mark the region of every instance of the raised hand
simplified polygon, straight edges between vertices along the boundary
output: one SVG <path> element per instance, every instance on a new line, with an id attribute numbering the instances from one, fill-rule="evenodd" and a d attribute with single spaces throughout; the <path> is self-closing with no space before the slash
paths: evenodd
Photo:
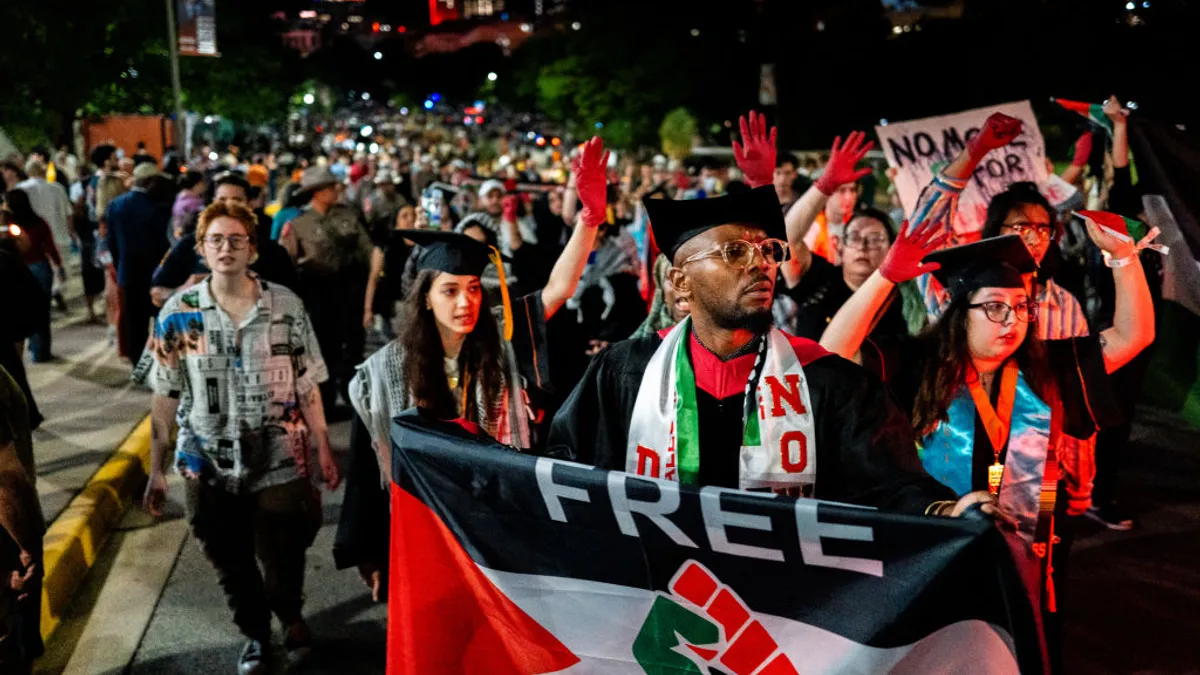
<path id="1" fill-rule="evenodd" d="M 933 227 L 927 227 L 918 232 L 910 231 L 906 220 L 902 225 L 896 240 L 891 246 L 879 270 L 881 276 L 895 284 L 901 283 L 940 269 L 940 263 L 922 263 L 925 256 L 940 249 L 949 237 L 949 233 Z"/>
<path id="2" fill-rule="evenodd" d="M 749 120 L 744 116 L 739 118 L 740 133 L 744 147 L 735 140 L 732 145 L 737 166 L 743 172 L 747 184 L 753 189 L 773 182 L 776 159 L 776 128 L 772 126 L 768 136 L 765 115 L 750 111 Z"/>
<path id="3" fill-rule="evenodd" d="M 873 141 L 866 141 L 866 132 L 856 131 L 850 133 L 843 145 L 841 137 L 835 138 L 828 163 L 815 185 L 824 195 L 831 196 L 840 185 L 855 182 L 872 171 L 868 168 L 856 170 L 856 166 L 874 146 Z"/>
<path id="4" fill-rule="evenodd" d="M 1108 98 L 1103 105 L 1103 111 L 1106 116 L 1116 124 L 1124 124 L 1130 113 L 1130 109 L 1124 108 L 1117 97 L 1114 95 Z"/>
<path id="5" fill-rule="evenodd" d="M 978 133 L 967 141 L 966 148 L 969 155 L 977 161 L 981 159 L 992 150 L 1006 146 L 1011 142 L 1021 133 L 1022 127 L 1021 121 L 1013 117 L 997 112 L 989 116 Z"/>
<path id="6" fill-rule="evenodd" d="M 506 195 L 502 201 L 502 218 L 504 222 L 514 222 L 517 220 L 518 200 L 517 195 Z"/>
<path id="7" fill-rule="evenodd" d="M 1089 131 L 1081 135 L 1074 145 L 1074 155 L 1071 164 L 1074 166 L 1085 166 L 1088 162 L 1089 157 L 1092 151 L 1093 141 L 1091 132 Z"/>
<path id="8" fill-rule="evenodd" d="M 603 141 L 597 136 L 586 142 L 581 153 L 573 160 L 572 173 L 575 179 L 577 193 L 583 206 L 580 216 L 581 221 L 588 227 L 597 227 L 607 220 L 607 167 L 609 160 L 609 153 L 603 149 Z"/>

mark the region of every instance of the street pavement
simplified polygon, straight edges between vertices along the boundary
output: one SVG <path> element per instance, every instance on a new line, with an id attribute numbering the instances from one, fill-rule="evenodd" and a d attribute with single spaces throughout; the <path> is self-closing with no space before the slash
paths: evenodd
<path id="1" fill-rule="evenodd" d="M 1128 533 L 1110 532 L 1084 521 L 1070 559 L 1070 581 L 1059 585 L 1059 601 L 1066 623 L 1065 653 L 1068 673 L 1136 675 L 1200 673 L 1200 466 L 1200 434 L 1169 415 L 1142 408 L 1121 476 L 1124 504 L 1138 517 L 1138 528 Z M 243 641 L 234 626 L 213 572 L 184 524 L 181 485 L 173 478 L 169 515 L 156 522 L 136 509 L 129 512 L 107 545 L 37 667 L 37 673 L 171 675 L 234 673 Z M 62 362 L 31 366 L 31 383 L 48 420 L 36 437 L 40 492 L 48 519 L 52 519 L 146 412 L 149 394 L 127 384 L 128 366 L 118 362 L 102 327 L 81 324 L 81 300 L 74 300 L 73 314 L 56 319 L 55 350 Z M 308 555 L 305 610 L 316 640 L 315 660 L 304 672 L 320 674 L 384 674 L 385 607 L 373 604 L 354 571 L 336 571 L 330 551 L 342 498 L 342 489 L 324 494 L 325 523 Z M 343 467 L 349 427 L 345 421 L 331 425 L 334 446 Z"/>
<path id="2" fill-rule="evenodd" d="M 27 374 L 34 397 L 46 419 L 33 436 L 38 476 L 38 491 L 46 521 L 51 523 L 146 413 L 149 405 L 148 393 L 129 382 L 130 366 L 121 360 L 108 342 L 106 326 L 87 323 L 78 272 L 70 276 L 65 289 L 69 312 L 65 314 L 53 310 L 52 353 L 58 358 L 50 363 L 32 364 L 26 359 Z M 97 301 L 97 311 L 103 311 L 103 303 Z"/>

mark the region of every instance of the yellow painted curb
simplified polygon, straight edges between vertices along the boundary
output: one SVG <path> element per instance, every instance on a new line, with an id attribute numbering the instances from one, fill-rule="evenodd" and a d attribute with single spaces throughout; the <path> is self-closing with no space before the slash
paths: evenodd
<path id="1" fill-rule="evenodd" d="M 76 590 L 97 559 L 99 551 L 113 526 L 118 522 L 125 510 L 124 502 L 148 475 L 149 465 L 151 427 L 148 415 L 134 429 L 113 455 L 105 462 L 47 530 L 44 539 L 43 567 L 44 573 L 41 615 L 41 634 L 47 640 L 61 620 Z"/>

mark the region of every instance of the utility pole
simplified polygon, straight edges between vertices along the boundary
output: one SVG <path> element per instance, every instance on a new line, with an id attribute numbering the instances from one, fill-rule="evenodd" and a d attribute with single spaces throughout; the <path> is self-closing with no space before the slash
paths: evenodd
<path id="1" fill-rule="evenodd" d="M 187 159 L 186 125 L 182 101 L 182 95 L 177 37 L 177 27 L 175 15 L 175 0 L 165 0 L 167 15 L 169 53 L 174 105 L 174 143 L 182 161 Z"/>

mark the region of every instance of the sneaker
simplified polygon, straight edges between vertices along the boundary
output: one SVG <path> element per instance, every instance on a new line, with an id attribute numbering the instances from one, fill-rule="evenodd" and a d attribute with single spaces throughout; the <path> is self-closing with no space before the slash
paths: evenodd
<path id="1" fill-rule="evenodd" d="M 286 629 L 284 643 L 287 654 L 288 667 L 296 667 L 309 661 L 312 655 L 312 636 L 306 623 L 301 619 Z"/>
<path id="2" fill-rule="evenodd" d="M 1111 530 L 1118 531 L 1128 531 L 1133 529 L 1134 525 L 1133 519 L 1127 516 L 1119 510 L 1116 506 L 1100 507 L 1093 506 L 1086 511 L 1084 515 L 1089 519 Z"/>
<path id="3" fill-rule="evenodd" d="M 239 675 L 264 675 L 268 672 L 266 662 L 267 656 L 263 643 L 257 640 L 249 640 L 243 649 L 238 664 L 238 669 Z"/>

